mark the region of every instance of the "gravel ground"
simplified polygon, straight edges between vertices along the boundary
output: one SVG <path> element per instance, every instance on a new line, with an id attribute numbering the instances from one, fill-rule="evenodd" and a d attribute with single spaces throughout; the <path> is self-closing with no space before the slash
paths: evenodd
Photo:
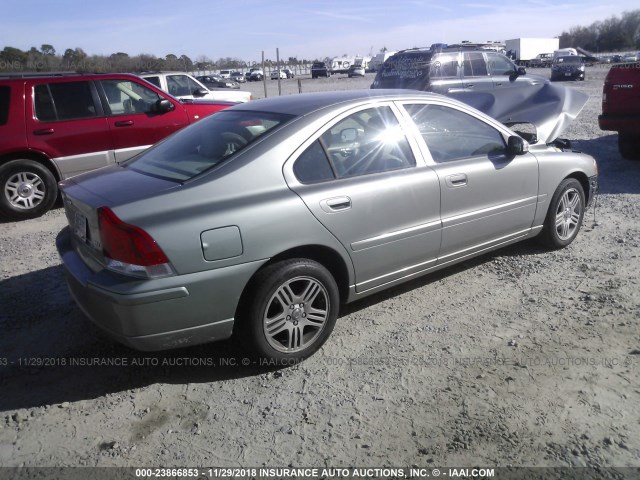
<path id="1" fill-rule="evenodd" d="M 228 467 L 293 466 L 345 467 L 354 466 L 640 466 L 640 292 L 640 163 L 622 160 L 617 150 L 616 135 L 600 131 L 597 124 L 605 69 L 591 67 L 586 81 L 567 84 L 591 95 L 584 111 L 564 136 L 573 140 L 575 148 L 593 155 L 599 161 L 602 192 L 575 243 L 562 251 L 548 252 L 530 241 L 503 249 L 346 307 L 328 343 L 314 356 L 301 364 L 278 370 L 262 365 L 242 366 L 242 358 L 232 341 L 158 354 L 139 353 L 113 343 L 97 332 L 78 310 L 68 293 L 54 245 L 55 236 L 66 223 L 60 207 L 33 221 L 0 224 L 0 466 L 224 466 Z M 302 91 L 368 88 L 373 76 L 354 80 L 340 74 L 328 79 L 301 79 Z M 283 93 L 297 93 L 298 80 L 282 81 Z M 264 96 L 263 83 L 245 85 L 258 98 Z M 267 81 L 270 96 L 277 94 L 277 81 Z"/>

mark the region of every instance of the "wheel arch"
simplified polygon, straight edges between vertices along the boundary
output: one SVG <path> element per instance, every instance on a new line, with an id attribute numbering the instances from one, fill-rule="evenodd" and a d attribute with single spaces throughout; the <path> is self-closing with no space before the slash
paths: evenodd
<path id="1" fill-rule="evenodd" d="M 0 166 L 14 160 L 30 160 L 38 162 L 48 169 L 52 174 L 57 182 L 61 181 L 62 179 L 61 175 L 54 163 L 48 156 L 43 153 L 32 150 L 27 151 L 21 151 L 13 152 L 0 156 Z"/>
<path id="2" fill-rule="evenodd" d="M 576 171 L 568 175 L 565 179 L 572 178 L 578 181 L 581 185 L 583 189 L 585 196 L 585 207 L 589 204 L 592 198 L 593 194 L 589 182 L 589 178 L 584 172 L 580 171 Z"/>
<path id="3" fill-rule="evenodd" d="M 247 298 L 254 287 L 254 281 L 258 274 L 269 266 L 282 261 L 290 259 L 299 258 L 312 260 L 324 266 L 331 274 L 336 282 L 342 303 L 348 297 L 349 291 L 350 276 L 348 267 L 341 255 L 335 250 L 329 247 L 318 245 L 305 245 L 292 248 L 282 252 L 274 256 L 257 270 L 253 274 L 242 291 L 236 311 L 236 317 L 241 309 L 248 303 Z"/>

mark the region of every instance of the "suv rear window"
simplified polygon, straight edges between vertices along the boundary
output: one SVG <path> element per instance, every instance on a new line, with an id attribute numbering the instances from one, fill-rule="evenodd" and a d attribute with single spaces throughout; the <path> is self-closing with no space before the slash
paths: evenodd
<path id="1" fill-rule="evenodd" d="M 222 111 L 206 118 L 172 136 L 168 141 L 162 142 L 123 165 L 128 168 L 140 173 L 172 181 L 181 182 L 188 180 L 224 162 L 234 154 L 240 151 L 266 133 L 277 128 L 291 119 L 293 115 L 246 111 Z"/>
<path id="2" fill-rule="evenodd" d="M 10 86 L 0 86 L 0 125 L 3 125 L 7 123 L 9 110 Z"/>
<path id="3" fill-rule="evenodd" d="M 404 88 L 418 90 L 425 90 L 429 80 L 429 75 L 433 53 L 430 51 L 414 51 L 395 54 L 385 61 L 374 82 L 374 88 Z M 447 61 L 445 67 L 452 67 Z"/>

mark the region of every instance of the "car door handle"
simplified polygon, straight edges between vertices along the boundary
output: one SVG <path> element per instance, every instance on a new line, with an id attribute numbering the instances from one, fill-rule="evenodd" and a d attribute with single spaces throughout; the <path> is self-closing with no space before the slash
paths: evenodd
<path id="1" fill-rule="evenodd" d="M 123 127 L 130 126 L 134 125 L 134 122 L 132 120 L 128 120 L 126 121 L 116 121 L 115 124 L 116 127 Z"/>
<path id="2" fill-rule="evenodd" d="M 33 131 L 34 135 L 49 135 L 54 133 L 56 131 L 52 128 L 43 128 L 45 129 L 40 129 Z"/>
<path id="3" fill-rule="evenodd" d="M 468 184 L 468 179 L 466 174 L 460 173 L 462 174 L 456 174 L 450 175 L 445 178 L 447 186 L 452 188 L 464 186 Z"/>
<path id="4" fill-rule="evenodd" d="M 343 211 L 350 209 L 352 205 L 350 197 L 346 196 L 342 196 L 323 200 L 320 203 L 321 207 L 325 212 L 330 213 L 338 212 Z"/>

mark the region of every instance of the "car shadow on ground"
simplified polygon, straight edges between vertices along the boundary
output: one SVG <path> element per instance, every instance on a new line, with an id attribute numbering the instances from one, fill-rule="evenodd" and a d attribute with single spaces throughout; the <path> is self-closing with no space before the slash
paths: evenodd
<path id="1" fill-rule="evenodd" d="M 140 352 L 118 344 L 100 332 L 78 309 L 67 289 L 62 266 L 56 266 L 0 281 L 0 327 L 3 332 L 0 341 L 0 411 L 29 408 L 95 398 L 111 393 L 142 387 L 156 383 L 174 383 L 178 384 L 212 382 L 261 375 L 282 367 L 243 354 L 242 346 L 231 340 L 162 352 Z"/>
<path id="2" fill-rule="evenodd" d="M 617 141 L 618 135 L 615 133 L 593 139 L 572 141 L 572 149 L 588 154 L 595 158 L 598 163 L 599 171 L 599 187 L 600 193 L 609 194 L 618 194 L 625 193 L 636 194 L 640 193 L 640 161 L 629 160 L 623 159 L 618 150 Z"/>
<path id="3" fill-rule="evenodd" d="M 19 276 L 0 282 L 0 304 L 4 305 L 0 317 L 0 327 L 3 332 L 0 343 L 0 411 L 11 411 L 97 398 L 109 394 L 143 387 L 156 383 L 184 384 L 191 383 L 207 383 L 261 375 L 297 364 L 276 365 L 266 359 L 252 358 L 236 340 L 231 340 L 163 352 L 139 352 L 119 344 L 104 335 L 81 313 L 67 290 L 62 266 L 56 266 Z M 535 255 L 545 250 L 534 242 L 524 242 L 464 262 L 435 273 L 422 277 L 342 307 L 340 318 L 385 300 L 397 296 L 490 261 L 497 256 L 512 255 Z"/>
<path id="4" fill-rule="evenodd" d="M 266 359 L 252 358 L 238 341 L 232 340 L 162 352 L 140 352 L 118 344 L 100 332 L 78 309 L 67 289 L 62 266 L 56 266 L 0 281 L 0 327 L 3 333 L 0 342 L 0 411 L 39 407 L 96 398 L 109 394 L 160 383 L 178 384 L 215 382 L 262 375 L 297 364 L 275 365 Z M 340 313 L 342 317 L 470 269 L 474 269 L 496 258 L 514 256 L 535 256 L 549 251 L 534 241 L 524 241 L 415 279 L 342 307 Z M 586 219 L 584 228 L 590 228 Z"/>

